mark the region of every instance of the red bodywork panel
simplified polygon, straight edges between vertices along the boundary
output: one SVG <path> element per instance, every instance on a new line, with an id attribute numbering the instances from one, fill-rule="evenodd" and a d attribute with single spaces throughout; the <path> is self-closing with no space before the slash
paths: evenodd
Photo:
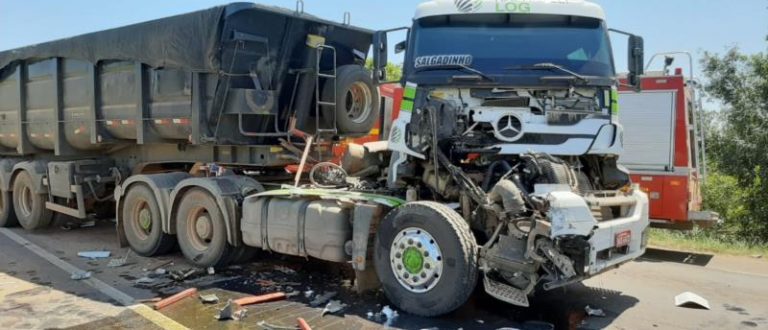
<path id="1" fill-rule="evenodd" d="M 690 104 L 693 95 L 686 84 L 686 79 L 679 71 L 673 75 L 641 77 L 642 91 L 676 91 L 674 134 L 674 156 L 673 163 L 675 168 L 671 171 L 634 171 L 630 169 L 632 181 L 639 184 L 642 190 L 649 194 L 650 208 L 650 219 L 665 221 L 673 223 L 689 221 L 689 211 L 698 211 L 701 207 L 701 201 L 699 179 L 699 174 L 693 162 L 695 161 L 692 150 L 692 135 L 689 129 L 692 108 Z M 627 92 L 631 90 L 623 86 L 620 91 Z M 625 125 L 631 125 L 631 123 L 621 123 Z M 621 83 L 627 83 L 623 79 Z"/>

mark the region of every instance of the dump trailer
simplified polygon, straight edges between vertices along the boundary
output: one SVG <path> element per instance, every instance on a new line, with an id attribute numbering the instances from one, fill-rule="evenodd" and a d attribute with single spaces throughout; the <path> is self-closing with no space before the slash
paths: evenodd
<path id="1" fill-rule="evenodd" d="M 0 225 L 37 229 L 50 224 L 54 212 L 79 219 L 115 216 L 118 241 L 144 256 L 161 255 L 178 245 L 186 258 L 200 267 L 218 267 L 247 260 L 259 251 L 261 255 L 280 254 L 319 259 L 352 268 L 357 290 L 381 288 L 395 306 L 413 314 L 432 316 L 448 313 L 463 304 L 481 279 L 488 294 L 512 304 L 528 306 L 528 295 L 578 282 L 637 258 L 645 251 L 649 201 L 616 161 L 622 149 L 622 129 L 617 116 L 617 84 L 604 13 L 598 5 L 581 1 L 498 1 L 432 0 L 419 5 L 404 42 L 387 42 L 394 30 L 372 31 L 303 14 L 301 0 L 294 11 L 251 4 L 235 4 L 0 53 L 0 187 L 2 191 Z M 642 38 L 619 31 L 629 36 L 630 84 L 637 86 L 643 67 Z M 390 85 L 384 72 L 391 44 L 395 52 L 404 52 L 403 79 Z M 372 52 L 373 73 L 362 67 Z"/>

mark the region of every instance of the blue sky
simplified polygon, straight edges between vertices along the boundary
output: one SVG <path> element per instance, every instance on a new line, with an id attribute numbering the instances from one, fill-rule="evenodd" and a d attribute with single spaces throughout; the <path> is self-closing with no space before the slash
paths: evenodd
<path id="1" fill-rule="evenodd" d="M 606 10 L 609 26 L 639 34 L 645 37 L 647 59 L 652 53 L 674 50 L 687 50 L 698 56 L 703 51 L 722 52 L 730 46 L 737 46 L 747 53 L 763 52 L 767 50 L 766 36 L 768 32 L 768 0 L 596 0 Z M 210 7 L 228 2 L 211 0 L 134 0 L 130 1 L 108 0 L 0 0 L 0 51 L 27 45 Z M 305 10 L 320 17 L 340 21 L 345 10 L 352 14 L 352 23 L 372 29 L 380 29 L 408 25 L 418 0 L 363 1 L 359 0 L 305 0 Z M 625 71 L 625 40 L 614 41 L 618 70 Z M 296 2 L 292 0 L 259 0 L 255 2 L 293 8 Z"/>

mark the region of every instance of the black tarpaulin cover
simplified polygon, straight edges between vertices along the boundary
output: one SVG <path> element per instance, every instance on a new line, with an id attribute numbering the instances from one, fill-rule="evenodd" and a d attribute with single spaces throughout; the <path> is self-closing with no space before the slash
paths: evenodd
<path id="1" fill-rule="evenodd" d="M 219 71 L 218 50 L 223 19 L 223 15 L 228 11 L 252 7 L 254 4 L 238 3 L 189 13 L 63 39 L 0 52 L 0 70 L 17 60 L 43 59 L 57 57 L 86 60 L 92 63 L 97 63 L 102 60 L 129 60 L 138 61 L 154 67 L 176 67 L 199 71 Z"/>

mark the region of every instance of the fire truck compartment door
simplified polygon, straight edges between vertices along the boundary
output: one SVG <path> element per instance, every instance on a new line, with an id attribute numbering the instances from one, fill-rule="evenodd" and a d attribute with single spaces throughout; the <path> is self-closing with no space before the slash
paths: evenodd
<path id="1" fill-rule="evenodd" d="M 632 92 L 620 94 L 619 99 L 620 110 L 619 117 L 620 122 L 624 128 L 624 151 L 619 160 L 621 164 L 632 170 L 659 170 L 672 171 L 673 169 L 675 108 L 676 91 L 645 91 L 638 93 Z"/>

